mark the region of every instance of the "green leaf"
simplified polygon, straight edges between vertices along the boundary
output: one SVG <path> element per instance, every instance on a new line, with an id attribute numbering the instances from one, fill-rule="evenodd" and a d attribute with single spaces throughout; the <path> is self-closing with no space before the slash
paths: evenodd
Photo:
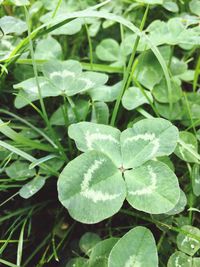
<path id="1" fill-rule="evenodd" d="M 109 116 L 109 110 L 107 104 L 103 102 L 94 102 L 92 105 L 92 114 L 91 121 L 95 123 L 108 124 Z"/>
<path id="2" fill-rule="evenodd" d="M 135 0 L 140 3 L 154 5 L 159 4 L 163 4 L 163 0 Z"/>
<path id="3" fill-rule="evenodd" d="M 89 24 L 90 21 L 89 29 L 88 27 L 88 29 L 90 37 L 95 37 L 99 31 L 100 29 L 101 24 L 101 20 L 94 18 L 90 18 L 87 20 Z"/>
<path id="4" fill-rule="evenodd" d="M 120 148 L 120 134 L 121 134 L 119 130 L 110 126 L 92 123 L 86 122 L 79 122 L 81 123 L 74 124 L 70 126 L 68 131 L 69 137 L 73 139 L 76 143 L 77 148 L 81 151 L 84 152 L 88 151 L 93 150 L 101 151 L 102 152 L 111 158 L 114 163 L 119 167 L 121 167 L 122 163 Z"/>
<path id="5" fill-rule="evenodd" d="M 58 182 L 58 195 L 61 202 L 68 210 L 71 216 L 75 219 L 83 223 L 96 223 L 105 219 L 117 213 L 121 207 L 125 198 L 125 184 L 121 174 L 110 159 L 103 153 L 95 151 L 90 151 L 79 156 L 75 159 L 68 163 L 60 175 Z"/>
<path id="6" fill-rule="evenodd" d="M 178 79 L 179 78 L 183 81 L 189 82 L 187 81 L 193 81 L 195 73 L 194 70 L 188 70 L 183 73 L 178 75 Z"/>
<path id="7" fill-rule="evenodd" d="M 75 258 L 71 260 L 67 263 L 66 267 L 88 267 L 87 260 L 87 259 L 80 257 L 76 257 L 78 258 Z"/>
<path id="8" fill-rule="evenodd" d="M 17 18 L 10 16 L 5 16 L 1 18 L 0 19 L 0 26 L 4 33 L 5 34 L 9 34 L 14 33 L 18 35 L 22 34 L 23 32 L 27 31 L 27 26 L 25 22 Z"/>
<path id="9" fill-rule="evenodd" d="M 29 9 L 29 13 L 31 17 L 38 13 L 41 9 L 42 9 L 43 5 L 42 1 L 39 0 L 37 1 L 31 5 L 31 7 Z"/>
<path id="10" fill-rule="evenodd" d="M 121 46 L 121 50 L 123 51 L 124 55 L 130 55 L 132 52 L 133 48 L 133 44 L 135 43 L 137 36 L 137 35 L 133 33 L 134 34 L 127 34 L 122 41 Z M 141 35 L 140 38 L 137 48 L 137 51 L 142 52 L 148 49 L 149 47 L 149 45 L 145 37 L 146 36 Z"/>
<path id="11" fill-rule="evenodd" d="M 157 46 L 162 44 L 177 45 L 175 44 L 182 45 L 190 45 L 194 46 L 194 45 L 199 43 L 200 37 L 198 32 L 197 31 L 196 33 L 194 28 L 187 28 L 187 27 L 184 23 L 183 19 L 178 17 L 175 17 L 170 19 L 166 22 L 164 22 L 160 20 L 155 20 L 148 26 L 147 30 L 149 33 L 149 37 L 152 43 Z"/>
<path id="12" fill-rule="evenodd" d="M 65 162 L 63 159 L 59 158 L 51 158 L 53 159 L 49 159 L 45 164 L 47 167 L 52 168 L 53 165 L 53 170 L 55 171 L 59 171 Z M 47 169 L 42 168 L 44 169 L 40 169 L 40 171 L 41 174 L 47 175 L 49 176 L 53 174 L 46 168 Z M 42 165 L 40 163 L 40 168 L 41 168 Z M 29 167 L 30 169 L 30 166 Z"/>
<path id="13" fill-rule="evenodd" d="M 178 3 L 176 3 L 171 0 L 164 0 L 163 7 L 167 10 L 175 13 L 179 11 L 179 6 L 176 4 Z"/>
<path id="14" fill-rule="evenodd" d="M 15 180 L 26 180 L 28 178 L 32 177 L 36 174 L 35 169 L 29 169 L 29 164 L 21 161 L 14 161 L 10 166 L 5 169 L 7 175 L 11 178 Z"/>
<path id="15" fill-rule="evenodd" d="M 119 239 L 117 238 L 111 237 L 111 238 L 104 240 L 100 242 L 94 247 L 92 249 L 89 261 L 89 267 L 108 267 L 108 259 L 110 252 L 111 251 L 113 247 Z"/>
<path id="16" fill-rule="evenodd" d="M 182 123 L 187 126 L 190 126 L 191 124 L 191 120 L 193 120 L 193 124 L 197 126 L 199 125 L 199 121 L 200 107 L 200 94 L 195 92 L 193 93 L 189 92 L 191 93 L 186 93 L 185 98 L 186 99 L 182 100 L 183 104 L 183 106 L 186 106 L 184 115 L 182 119 Z"/>
<path id="17" fill-rule="evenodd" d="M 106 85 L 88 90 L 88 92 L 91 97 L 93 101 L 114 102 L 112 101 L 116 100 L 121 88 L 122 84 L 122 82 L 119 82 L 111 86 L 108 86 Z"/>
<path id="18" fill-rule="evenodd" d="M 179 58 L 173 57 L 172 57 L 170 65 L 170 69 L 173 76 L 180 75 L 186 72 L 187 70 L 187 65 L 184 61 L 177 59 Z"/>
<path id="19" fill-rule="evenodd" d="M 39 191 L 45 184 L 45 178 L 40 176 L 36 176 L 35 178 L 26 184 L 24 185 L 23 186 L 19 191 L 19 195 L 23 198 L 27 199 L 31 197 Z"/>
<path id="20" fill-rule="evenodd" d="M 148 104 L 149 102 L 148 100 L 141 91 L 138 87 L 129 87 L 125 92 L 122 99 L 122 105 L 128 110 L 132 110 L 146 103 Z M 153 101 L 153 99 L 150 92 L 146 90 L 144 90 L 147 96 L 149 97 L 150 101 Z"/>
<path id="21" fill-rule="evenodd" d="M 16 108 L 20 109 L 21 108 L 29 104 L 29 103 L 39 99 L 38 89 L 37 85 L 36 80 L 35 78 L 31 78 L 19 83 L 14 85 L 14 89 L 20 89 L 20 90 L 16 98 L 14 103 Z M 43 98 L 47 97 L 54 96 L 54 97 L 60 95 L 60 90 L 51 85 L 44 77 L 38 77 L 39 85 L 41 90 L 41 94 Z"/>
<path id="22" fill-rule="evenodd" d="M 180 251 L 181 251 L 191 256 L 193 256 L 200 248 L 200 241 L 196 240 L 196 239 L 182 233 L 179 233 L 177 237 L 177 245 Z M 200 231 L 198 228 L 188 225 L 186 225 L 181 228 L 181 229 L 188 232 L 192 235 L 194 235 L 200 238 Z"/>
<path id="23" fill-rule="evenodd" d="M 187 199 L 185 194 L 181 189 L 180 192 L 180 197 L 178 202 L 173 209 L 166 213 L 169 215 L 175 215 L 181 213 L 183 211 L 184 211 L 185 208 L 187 204 Z"/>
<path id="24" fill-rule="evenodd" d="M 153 214 L 165 213 L 173 209 L 179 200 L 180 194 L 180 190 L 177 178 L 171 169 L 166 165 L 158 161 L 149 161 L 141 166 L 131 170 L 126 171 L 124 174 L 128 192 L 127 199 L 131 206 L 132 206 L 136 209 Z"/>
<path id="25" fill-rule="evenodd" d="M 14 5 L 19 6 L 29 5 L 31 3 L 27 0 L 4 0 L 3 3 L 4 4 L 10 4 Z"/>
<path id="26" fill-rule="evenodd" d="M 58 192 L 60 189 L 60 200 L 64 206 L 68 209 L 71 216 L 79 221 L 89 223 L 101 221 L 109 216 L 103 214 L 102 218 L 97 216 L 96 211 L 102 211 L 101 202 L 95 199 L 102 190 L 97 182 L 95 185 L 96 195 L 93 188 L 89 192 L 84 200 L 84 192 L 82 192 L 81 184 L 84 184 L 83 177 L 87 175 L 88 170 L 97 168 L 97 174 L 94 170 L 94 179 L 101 179 L 98 176 L 98 171 L 105 175 L 104 179 L 106 182 L 106 175 L 108 175 L 109 168 L 100 164 L 103 160 L 97 160 L 100 156 L 105 157 L 109 164 L 115 170 L 113 175 L 117 177 L 113 184 L 120 183 L 122 184 L 113 194 L 117 194 L 122 195 L 123 185 L 122 174 L 124 175 L 127 185 L 128 194 L 127 199 L 132 206 L 137 209 L 154 214 L 165 213 L 169 211 L 175 214 L 183 209 L 185 198 L 180 199 L 179 205 L 180 191 L 177 178 L 171 169 L 166 165 L 158 161 L 148 161 L 151 159 L 158 157 L 170 155 L 175 149 L 178 138 L 178 129 L 169 122 L 163 119 L 152 119 L 142 120 L 136 123 L 130 128 L 121 133 L 119 130 L 110 126 L 88 122 L 82 122 L 75 124 L 69 126 L 68 135 L 75 141 L 77 148 L 81 151 L 86 153 L 80 156 L 69 163 L 64 170 L 60 180 L 64 182 L 58 185 Z M 83 209 L 88 216 L 88 220 L 86 215 L 82 214 Z M 86 198 L 95 198 L 92 202 Z M 86 210 L 90 204 L 90 212 Z M 83 204 L 78 206 L 78 202 Z M 98 164 L 102 165 L 98 168 Z M 91 180 L 92 175 L 89 175 Z M 93 214 L 89 213 L 93 211 Z"/>
<path id="27" fill-rule="evenodd" d="M 163 103 L 176 102 L 180 99 L 182 94 L 182 90 L 180 86 L 175 80 L 171 80 L 172 91 L 171 98 L 170 100 L 169 97 L 168 93 L 167 84 L 165 78 L 163 78 L 159 84 L 155 85 L 155 86 L 152 91 L 153 96 L 154 96 L 157 101 Z"/>
<path id="28" fill-rule="evenodd" d="M 157 160 L 164 163 L 165 164 L 173 171 L 175 171 L 175 168 L 173 163 L 169 157 L 168 156 L 165 156 L 161 157 L 157 157 L 156 160 Z"/>
<path id="29" fill-rule="evenodd" d="M 155 101 L 155 106 L 161 116 L 169 120 L 181 120 L 184 112 L 185 111 L 183 105 L 182 107 L 182 103 L 179 101 L 180 102 L 173 103 L 173 107 L 171 111 L 170 109 L 170 105 L 168 104 L 163 104 L 156 102 Z"/>
<path id="30" fill-rule="evenodd" d="M 94 87 L 100 86 L 106 83 L 108 78 L 108 76 L 104 74 L 93 72 L 82 72 L 82 68 L 80 63 L 77 61 L 72 60 L 64 61 L 57 61 L 53 60 L 55 61 L 50 61 L 44 64 L 43 68 L 43 72 L 45 76 L 49 79 L 54 86 L 60 90 L 60 94 L 66 94 L 67 96 L 71 96 L 77 94 L 77 93 L 85 91 Z"/>
<path id="31" fill-rule="evenodd" d="M 148 51 L 144 51 L 143 53 L 139 55 L 138 59 L 138 63 L 135 69 L 135 70 L 134 74 L 138 81 L 139 82 L 145 87 L 151 90 L 157 83 L 159 83 L 163 75 L 163 72 L 159 62 L 158 61 L 153 53 L 149 50 Z"/>
<path id="32" fill-rule="evenodd" d="M 86 83 L 86 82 L 80 80 L 77 84 L 77 79 L 81 76 L 82 72 L 82 68 L 81 64 L 77 61 L 72 60 L 64 61 L 57 61 L 53 60 L 55 61 L 49 61 L 43 65 L 43 73 L 45 77 L 51 81 L 55 88 L 60 91 L 60 93 L 66 94 L 69 96 L 73 95 L 85 89 Z"/>
<path id="33" fill-rule="evenodd" d="M 158 267 L 158 258 L 156 246 L 154 238 L 151 232 L 147 228 L 138 226 L 131 230 L 120 239 L 113 248 L 110 253 L 108 263 L 108 267 L 139 267 L 137 266 L 143 267 L 147 267 L 147 261 L 149 266 L 154 267 Z"/>
<path id="34" fill-rule="evenodd" d="M 69 123 L 70 124 L 77 122 L 77 120 L 76 116 L 77 114 L 80 121 L 81 121 L 85 120 L 89 110 L 90 106 L 90 102 L 82 99 L 78 99 L 74 101 L 74 108 L 72 108 L 72 106 L 67 103 L 66 105 L 67 107 L 67 112 Z M 50 119 L 51 124 L 60 126 L 61 125 L 65 125 L 65 120 L 63 112 L 63 109 L 65 109 L 64 105 L 61 105 L 52 115 Z"/>
<path id="35" fill-rule="evenodd" d="M 104 74 L 95 72 L 82 72 L 82 68 L 81 64 L 77 61 L 71 60 L 66 61 L 50 60 L 43 65 L 43 73 L 45 77 L 38 77 L 42 98 L 46 97 L 63 95 L 71 96 L 81 92 L 86 91 L 92 88 L 101 86 L 107 82 L 108 76 Z M 37 83 L 35 78 L 31 78 L 13 86 L 16 89 L 22 88 L 18 94 L 15 100 L 15 107 L 20 108 L 26 106 L 28 103 L 39 99 Z"/>
<path id="36" fill-rule="evenodd" d="M 151 119 L 145 119 L 138 122 L 133 125 L 133 127 L 126 130 L 121 134 L 121 146 L 122 156 L 124 165 L 124 168 L 133 168 L 141 165 L 145 162 L 156 157 L 164 156 L 169 155 L 173 152 L 176 146 L 178 139 L 178 129 L 174 126 L 168 121 L 163 119 L 157 118 Z"/>
<path id="37" fill-rule="evenodd" d="M 35 51 L 35 59 L 39 59 L 40 60 L 45 59 L 43 60 L 57 59 L 61 59 L 62 57 L 62 50 L 61 46 L 58 41 L 50 36 L 48 38 L 40 40 L 37 44 Z"/>
<path id="38" fill-rule="evenodd" d="M 14 76 L 16 80 L 16 82 L 20 82 L 20 81 L 28 79 L 33 77 L 34 76 L 33 67 L 28 65 L 16 65 L 14 69 Z"/>
<path id="39" fill-rule="evenodd" d="M 67 23 L 63 26 L 60 27 L 53 31 L 52 30 L 52 35 L 73 35 L 77 33 L 81 30 L 82 26 L 83 22 L 84 23 L 82 19 L 78 18 L 76 19 L 74 19 Z"/>
<path id="40" fill-rule="evenodd" d="M 192 258 L 181 252 L 177 251 L 178 252 L 173 253 L 170 257 L 167 264 L 167 267 L 175 267 L 179 266 L 184 267 L 193 267 L 192 262 Z"/>
<path id="41" fill-rule="evenodd" d="M 200 265 L 200 258 L 193 258 L 193 263 L 192 267 L 199 267 Z"/>
<path id="42" fill-rule="evenodd" d="M 101 41 L 99 45 L 96 47 L 96 51 L 97 57 L 101 60 L 105 61 L 109 61 L 113 62 L 114 61 L 118 61 L 119 56 L 120 52 L 120 48 L 118 43 L 113 39 L 109 38 L 110 39 L 105 39 Z"/>
<path id="43" fill-rule="evenodd" d="M 197 153 L 197 149 L 198 147 L 197 141 L 195 137 L 192 133 L 184 131 L 180 132 L 180 138 L 181 140 L 185 145 L 187 147 L 196 153 Z M 175 153 L 179 158 L 187 162 L 197 162 L 198 164 L 198 160 L 194 154 L 193 154 L 184 147 L 179 143 L 176 148 Z"/>
<path id="44" fill-rule="evenodd" d="M 198 16 L 200 16 L 200 4 L 199 0 L 193 0 L 191 1 L 190 1 L 189 5 L 191 12 L 197 15 Z"/>
<path id="45" fill-rule="evenodd" d="M 90 254 L 92 249 L 95 245 L 101 241 L 101 239 L 97 234 L 90 232 L 88 232 L 84 234 L 81 238 L 79 242 L 79 246 L 82 251 L 87 255 L 89 255 Z"/>

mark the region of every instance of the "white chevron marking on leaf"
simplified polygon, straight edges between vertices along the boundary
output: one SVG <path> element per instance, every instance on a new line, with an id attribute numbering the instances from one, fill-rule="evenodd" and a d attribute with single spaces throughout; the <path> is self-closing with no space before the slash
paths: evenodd
<path id="1" fill-rule="evenodd" d="M 141 267 L 141 263 L 137 261 L 136 257 L 134 254 L 132 257 L 131 255 L 125 264 L 125 267 L 133 267 L 131 266 L 137 267 Z"/>
<path id="2" fill-rule="evenodd" d="M 141 139 L 141 140 L 150 141 L 154 140 L 155 139 L 155 135 L 154 133 L 150 134 L 148 133 L 144 133 L 146 134 L 141 134 L 127 138 L 125 141 L 125 143 L 132 141 L 137 141 Z"/>
<path id="3" fill-rule="evenodd" d="M 90 88 L 91 88 L 96 84 L 90 80 L 86 78 L 79 78 L 78 80 L 82 81 L 86 83 L 85 88 L 89 89 Z"/>
<path id="4" fill-rule="evenodd" d="M 94 172 L 106 161 L 103 159 L 100 160 L 95 160 L 94 163 L 87 171 L 84 175 L 84 178 L 82 183 L 81 184 L 81 195 L 82 195 L 87 198 L 92 200 L 95 203 L 99 201 L 103 201 L 112 200 L 118 197 L 121 194 L 115 194 L 111 195 L 107 193 L 104 193 L 100 191 L 96 191 L 90 188 L 89 189 L 89 184 L 91 181 L 93 177 Z"/>
<path id="5" fill-rule="evenodd" d="M 75 77 L 75 73 L 67 70 L 62 70 L 64 71 L 57 71 L 53 72 L 50 74 L 50 78 L 54 78 L 55 76 L 64 77 L 69 77 L 67 76 Z"/>
<path id="6" fill-rule="evenodd" d="M 176 257 L 175 263 L 175 267 L 181 267 L 181 265 L 179 263 L 179 257 L 180 256 Z"/>
<path id="7" fill-rule="evenodd" d="M 154 133 L 150 134 L 148 133 L 144 133 L 146 134 L 141 134 L 131 137 L 127 138 L 124 143 L 126 144 L 127 143 L 133 141 L 143 140 L 146 141 L 150 141 L 150 143 L 154 145 L 153 149 L 151 153 L 152 155 L 156 153 L 158 150 L 160 145 L 159 143 L 159 139 L 157 138 L 156 137 Z"/>
<path id="8" fill-rule="evenodd" d="M 34 87 L 34 85 L 30 87 L 26 90 L 25 91 L 34 95 L 38 95 L 38 88 L 36 84 Z M 49 83 L 46 81 L 41 82 L 39 84 L 40 88 Z"/>
<path id="9" fill-rule="evenodd" d="M 89 131 L 87 131 L 85 137 L 88 149 L 92 150 L 93 149 L 92 145 L 94 141 L 105 141 L 112 142 L 118 145 L 119 145 L 119 141 L 117 140 L 112 136 L 108 134 L 107 136 L 107 134 L 95 133 L 90 134 Z"/>
<path id="10" fill-rule="evenodd" d="M 147 166 L 147 170 L 148 169 L 151 180 L 151 184 L 149 186 L 139 190 L 133 191 L 128 192 L 132 195 L 147 195 L 151 194 L 155 192 L 157 186 L 156 185 L 157 181 L 156 177 L 157 177 L 156 173 L 154 173 L 152 168 L 149 164 L 149 166 Z"/>
<path id="11" fill-rule="evenodd" d="M 191 237 L 186 236 L 182 241 L 181 243 L 182 247 L 185 243 L 189 242 L 193 242 L 199 244 L 199 243 L 200 242 L 195 239 Z"/>

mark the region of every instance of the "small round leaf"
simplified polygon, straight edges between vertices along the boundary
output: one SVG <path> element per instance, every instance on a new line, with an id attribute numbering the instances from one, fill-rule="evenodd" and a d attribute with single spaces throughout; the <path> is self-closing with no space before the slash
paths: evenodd
<path id="1" fill-rule="evenodd" d="M 182 143 L 183 141 L 184 145 L 183 147 L 181 144 L 178 144 L 176 148 L 175 153 L 179 158 L 187 162 L 194 162 L 198 163 L 198 159 L 195 154 L 198 152 L 198 144 L 196 138 L 192 133 L 184 131 L 180 132 L 180 138 Z M 192 152 L 192 153 L 190 152 L 191 150 Z"/>
<path id="2" fill-rule="evenodd" d="M 164 119 L 156 118 L 151 119 L 145 119 L 138 122 L 133 125 L 133 127 L 126 130 L 121 134 L 121 148 L 122 152 L 123 164 L 124 168 L 133 168 L 141 165 L 145 162 L 156 157 L 164 156 L 169 155 L 173 152 L 176 146 L 178 139 L 178 129 L 174 126 L 168 121 Z"/>
<path id="3" fill-rule="evenodd" d="M 97 124 L 89 122 L 79 122 L 81 123 L 73 124 L 70 126 L 68 131 L 69 137 L 75 140 L 77 148 L 81 151 L 84 152 L 88 151 L 93 150 L 101 151 L 102 152 L 111 158 L 114 163 L 119 167 L 121 167 L 122 163 L 120 147 L 120 136 L 121 132 L 117 129 L 113 127 L 101 124 Z"/>
<path id="4" fill-rule="evenodd" d="M 108 258 L 111 250 L 118 240 L 118 238 L 115 238 L 111 237 L 111 238 L 104 240 L 100 242 L 94 247 L 92 249 L 89 261 L 89 267 L 107 267 L 108 265 Z"/>
<path id="5" fill-rule="evenodd" d="M 187 204 L 187 199 L 185 194 L 181 189 L 180 192 L 180 197 L 178 202 L 173 209 L 166 213 L 169 215 L 173 215 L 181 213 L 183 210 L 184 212 L 185 207 Z"/>
<path id="6" fill-rule="evenodd" d="M 158 267 L 158 259 L 157 250 L 154 238 L 151 232 L 147 228 L 138 226 L 131 230 L 120 239 L 113 248 L 110 253 L 108 263 L 108 267 L 147 267 L 147 261 L 149 266 L 154 267 Z"/>
<path id="7" fill-rule="evenodd" d="M 177 237 L 177 245 L 180 251 L 181 251 L 191 256 L 193 256 L 200 248 L 200 231 L 198 228 L 188 225 L 186 225 L 182 227 L 182 230 L 189 232 L 192 235 L 190 236 L 188 235 L 183 233 L 179 233 Z M 199 240 L 195 239 L 195 236 L 198 237 Z M 192 237 L 194 234 L 194 238 Z"/>
<path id="8" fill-rule="evenodd" d="M 144 91 L 148 97 L 148 98 L 143 94 L 139 88 L 135 87 L 129 87 L 125 92 L 122 99 L 122 103 L 125 109 L 126 108 L 128 110 L 132 110 L 146 103 L 148 104 L 149 103 L 148 99 L 149 97 L 150 101 L 153 101 L 153 99 L 150 92 L 146 90 L 144 90 Z"/>
<path id="9" fill-rule="evenodd" d="M 155 214 L 165 213 L 173 209 L 179 200 L 180 194 L 180 190 L 177 178 L 171 169 L 166 165 L 158 161 L 149 161 L 141 166 L 131 170 L 125 171 L 124 175 L 127 186 L 128 196 L 127 194 L 127 199 L 131 206 L 135 207 L 134 208 L 148 213 Z"/>
<path id="10" fill-rule="evenodd" d="M 181 252 L 177 251 L 178 252 L 173 253 L 170 257 L 167 264 L 167 267 L 176 267 L 180 266 L 187 267 L 193 267 L 192 262 L 192 258 Z"/>
<path id="11" fill-rule="evenodd" d="M 99 222 L 117 213 L 121 207 L 125 198 L 125 193 L 126 193 L 124 181 L 120 172 L 109 158 L 101 152 L 93 151 L 89 151 L 79 156 L 75 159 L 68 163 L 60 175 L 58 182 L 58 195 L 61 202 L 68 210 L 71 216 L 76 220 L 81 222 L 90 224 Z"/>
<path id="12" fill-rule="evenodd" d="M 23 198 L 27 199 L 31 197 L 39 191 L 45 184 L 45 178 L 40 176 L 36 176 L 36 177 L 26 184 L 22 186 L 22 187 L 19 191 L 19 195 Z"/>
<path id="13" fill-rule="evenodd" d="M 107 39 L 102 40 L 100 44 L 98 45 L 96 49 L 96 53 L 98 58 L 104 61 L 117 61 L 119 56 L 120 50 L 119 44 L 113 39 L 109 38 Z"/>
<path id="14" fill-rule="evenodd" d="M 167 86 L 167 84 L 165 79 L 162 79 L 160 83 L 156 85 L 155 86 L 152 91 L 152 93 L 156 100 L 161 103 L 177 102 L 181 97 L 182 91 L 180 86 L 175 80 L 171 80 L 171 84 L 172 88 L 171 93 L 171 98 Z"/>
<path id="15" fill-rule="evenodd" d="M 101 238 L 97 234 L 90 232 L 88 232 L 84 234 L 81 238 L 79 244 L 80 249 L 87 255 L 89 255 L 91 251 L 91 250 L 95 245 L 101 241 Z"/>

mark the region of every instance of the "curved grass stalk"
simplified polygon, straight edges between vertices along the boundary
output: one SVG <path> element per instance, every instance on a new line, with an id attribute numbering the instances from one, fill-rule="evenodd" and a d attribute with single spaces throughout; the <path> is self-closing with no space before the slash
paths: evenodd
<path id="1" fill-rule="evenodd" d="M 17 119 L 32 129 L 39 134 L 47 141 L 55 148 L 57 148 L 57 146 L 52 139 L 49 138 L 43 131 L 36 127 L 32 124 L 26 120 L 15 114 L 6 110 L 0 109 L 0 113 L 3 113 L 8 115 L 12 117 Z"/>
<path id="2" fill-rule="evenodd" d="M 56 152 L 57 150 L 48 145 L 44 144 L 41 143 L 30 139 L 25 137 L 19 133 L 15 132 L 11 127 L 9 127 L 7 123 L 4 123 L 0 118 L 0 132 L 2 133 L 9 138 L 16 142 L 20 144 L 23 144 L 34 149 L 38 149 L 50 152 Z"/>
<path id="3" fill-rule="evenodd" d="M 140 31 L 134 24 L 120 16 L 111 13 L 100 11 L 95 11 L 91 9 L 88 9 L 83 11 L 73 12 L 64 16 L 60 16 L 59 19 L 55 19 L 50 21 L 50 22 L 44 24 L 39 27 L 32 32 L 31 32 L 29 37 L 30 38 L 27 37 L 20 42 L 12 52 L 10 55 L 10 58 L 5 61 L 6 65 L 6 67 L 13 62 L 9 60 L 9 59 L 24 51 L 29 41 L 29 38 L 32 40 L 39 36 L 41 36 L 50 32 L 64 25 L 69 22 L 70 19 L 73 19 L 78 17 L 81 18 L 93 17 L 107 19 L 112 20 L 121 24 L 140 37 L 143 35 L 160 64 L 162 68 L 167 84 L 168 92 L 170 103 L 171 106 L 172 102 L 172 92 L 170 76 L 167 65 L 166 64 L 164 59 L 158 49 L 156 45 L 154 45 L 145 33 Z M 47 28 L 47 27 L 54 22 L 54 26 Z M 17 60 L 17 58 L 14 59 Z"/>
<path id="4" fill-rule="evenodd" d="M 115 104 L 111 119 L 111 126 L 114 126 L 116 121 L 117 115 L 120 105 L 122 97 L 124 93 L 129 86 L 132 79 L 133 73 L 135 69 L 135 65 L 134 62 L 137 48 L 139 43 L 140 37 L 140 35 L 138 35 L 135 41 L 132 53 L 130 58 L 128 64 L 126 71 L 125 71 L 123 80 L 122 87 L 119 94 Z M 149 8 L 148 4 L 147 6 L 141 23 L 140 29 L 141 33 L 143 29 L 146 21 Z"/>

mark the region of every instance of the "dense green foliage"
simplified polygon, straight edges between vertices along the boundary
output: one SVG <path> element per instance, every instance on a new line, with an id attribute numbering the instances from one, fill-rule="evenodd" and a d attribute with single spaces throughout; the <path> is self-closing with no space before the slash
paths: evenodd
<path id="1" fill-rule="evenodd" d="M 200 230 L 199 226 L 200 198 L 200 156 L 198 152 L 200 139 L 200 85 L 199 81 L 200 67 L 200 0 L 109 0 L 105 1 L 89 0 L 76 1 L 72 0 L 0 0 L 0 66 L 1 70 L 0 89 L 0 230 L 0 266 L 23 267 L 29 266 L 92 267 L 200 267 Z"/>

